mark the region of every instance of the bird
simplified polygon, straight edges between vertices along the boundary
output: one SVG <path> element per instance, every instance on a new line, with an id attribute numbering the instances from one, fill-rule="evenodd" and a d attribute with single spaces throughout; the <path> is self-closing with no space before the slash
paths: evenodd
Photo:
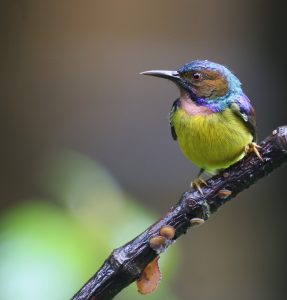
<path id="1" fill-rule="evenodd" d="M 248 97 L 244 94 L 240 80 L 226 67 L 218 63 L 212 62 L 208 60 L 194 60 L 185 64 L 176 71 L 160 70 L 153 70 L 142 72 L 139 74 L 159 77 L 172 81 L 179 89 L 180 97 L 173 102 L 169 115 L 169 123 L 173 139 L 177 140 L 179 147 L 186 158 L 196 165 L 200 170 L 198 175 L 191 185 L 202 194 L 202 186 L 208 184 L 201 177 L 203 173 L 213 175 L 237 162 L 249 153 L 254 152 L 261 161 L 262 159 L 259 151 L 260 147 L 256 142 L 256 116 L 255 111 Z"/>

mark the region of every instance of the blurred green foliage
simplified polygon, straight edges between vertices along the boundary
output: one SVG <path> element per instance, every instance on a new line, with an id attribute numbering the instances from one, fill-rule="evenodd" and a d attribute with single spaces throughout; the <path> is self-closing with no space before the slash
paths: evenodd
<path id="1" fill-rule="evenodd" d="M 125 193 L 121 189 L 114 179 L 104 167 L 89 158 L 71 150 L 60 150 L 45 160 L 39 182 L 47 193 L 49 199 L 31 199 L 20 204 L 3 213 L 0 223 L 0 300 L 16 299 L 21 295 L 21 300 L 57 300 L 68 299 L 92 276 L 112 250 L 136 236 L 155 220 L 155 216 Z M 175 247 L 171 247 L 160 263 L 165 280 L 154 294 L 146 297 L 150 299 L 175 299 L 171 293 L 168 285 L 175 272 L 175 263 L 178 259 L 178 254 Z M 135 299 L 142 296 L 137 294 L 135 284 L 119 294 L 118 299 Z"/>

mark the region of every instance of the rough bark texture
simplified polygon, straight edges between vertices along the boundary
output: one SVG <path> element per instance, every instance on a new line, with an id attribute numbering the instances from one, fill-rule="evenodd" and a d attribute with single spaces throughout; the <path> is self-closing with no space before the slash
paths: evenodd
<path id="1" fill-rule="evenodd" d="M 237 163 L 207 181 L 208 185 L 202 188 L 203 195 L 193 189 L 183 193 L 178 203 L 173 206 L 162 218 L 148 228 L 142 233 L 126 244 L 114 250 L 94 276 L 73 296 L 72 300 L 106 300 L 111 299 L 131 283 L 138 279 L 147 264 L 166 249 L 173 241 L 186 232 L 189 227 L 197 224 L 202 219 L 207 220 L 210 214 L 216 212 L 218 208 L 254 183 L 259 179 L 265 177 L 278 167 L 287 161 L 287 126 L 277 128 L 260 145 L 262 148 L 260 152 L 263 159 L 262 161 L 253 154 L 247 156 Z M 152 237 L 158 236 L 161 228 L 166 225 L 171 225 L 175 230 L 175 234 L 172 240 L 165 239 L 163 244 L 152 248 L 149 242 Z"/>

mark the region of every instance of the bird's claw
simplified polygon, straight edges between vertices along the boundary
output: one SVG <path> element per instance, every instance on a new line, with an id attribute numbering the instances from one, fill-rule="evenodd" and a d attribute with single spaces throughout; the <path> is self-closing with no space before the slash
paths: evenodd
<path id="1" fill-rule="evenodd" d="M 251 153 L 255 153 L 256 156 L 262 161 L 263 161 L 263 159 L 259 152 L 259 149 L 263 148 L 254 142 L 251 143 L 245 146 L 245 153 L 247 154 Z"/>
<path id="2" fill-rule="evenodd" d="M 200 178 L 196 178 L 192 183 L 191 181 L 191 187 L 194 188 L 199 191 L 200 194 L 203 195 L 203 192 L 201 188 L 202 186 L 206 186 L 208 185 L 206 181 Z"/>

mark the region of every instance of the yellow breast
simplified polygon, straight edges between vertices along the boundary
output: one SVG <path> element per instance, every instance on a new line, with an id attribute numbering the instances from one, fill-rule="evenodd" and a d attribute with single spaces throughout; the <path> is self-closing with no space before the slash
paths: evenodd
<path id="1" fill-rule="evenodd" d="M 177 137 L 180 148 L 186 157 L 199 167 L 210 173 L 212 173 L 219 169 L 227 168 L 229 166 L 239 160 L 244 156 L 244 148 L 247 144 L 251 143 L 253 138 L 251 134 L 243 123 L 229 108 L 220 113 L 215 113 L 200 115 L 191 115 L 181 108 L 178 108 L 172 117 L 172 121 Z"/>

